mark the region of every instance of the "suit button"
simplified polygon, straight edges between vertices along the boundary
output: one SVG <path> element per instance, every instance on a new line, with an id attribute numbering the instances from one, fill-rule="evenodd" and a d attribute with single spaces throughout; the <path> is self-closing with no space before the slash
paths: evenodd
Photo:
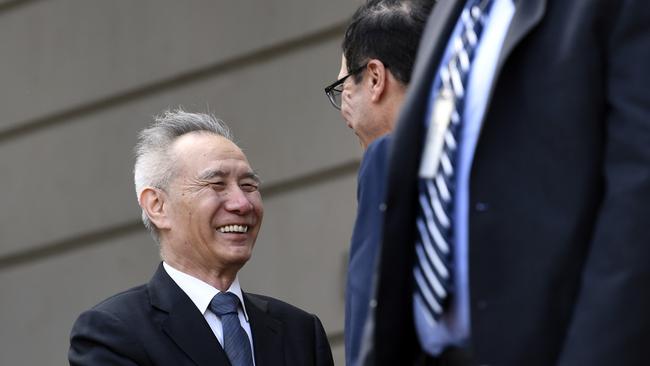
<path id="1" fill-rule="evenodd" d="M 379 209 L 381 212 L 385 212 L 387 208 L 387 205 L 383 202 L 379 205 Z"/>
<path id="2" fill-rule="evenodd" d="M 487 301 L 483 300 L 478 300 L 476 304 L 477 309 L 480 310 L 484 310 L 486 309 L 488 305 Z"/>
<path id="3" fill-rule="evenodd" d="M 477 202 L 475 205 L 475 210 L 479 212 L 486 212 L 489 208 L 488 204 L 484 202 Z"/>

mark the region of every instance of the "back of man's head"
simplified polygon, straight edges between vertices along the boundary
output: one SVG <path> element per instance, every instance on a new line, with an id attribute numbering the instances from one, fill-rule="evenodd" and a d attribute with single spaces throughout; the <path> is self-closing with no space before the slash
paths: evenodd
<path id="1" fill-rule="evenodd" d="M 387 66 L 394 77 L 403 84 L 409 84 L 416 54 L 425 23 L 436 0 L 369 0 L 359 8 L 358 8 L 346 30 L 342 46 L 348 70 L 355 70 L 364 64 L 368 59 L 378 59 Z"/>

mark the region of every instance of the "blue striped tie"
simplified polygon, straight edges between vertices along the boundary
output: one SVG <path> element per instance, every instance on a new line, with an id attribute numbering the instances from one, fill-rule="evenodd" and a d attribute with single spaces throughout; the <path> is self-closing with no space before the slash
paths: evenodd
<path id="1" fill-rule="evenodd" d="M 241 326 L 238 316 L 239 299 L 235 294 L 228 292 L 221 292 L 214 296 L 210 303 L 209 308 L 214 314 L 220 317 L 223 329 L 223 347 L 232 366 L 253 366 L 251 347 L 249 339 L 245 331 Z"/>
<path id="2" fill-rule="evenodd" d="M 453 291 L 452 280 L 454 239 L 453 222 L 457 151 L 463 118 L 462 116 L 466 86 L 474 54 L 480 39 L 487 14 L 491 6 L 492 0 L 472 0 L 461 14 L 461 30 L 453 41 L 451 54 L 449 60 L 441 66 L 437 76 L 440 85 L 435 94 L 439 96 L 444 93 L 449 98 L 449 121 L 441 135 L 440 152 L 437 156 L 436 168 L 432 178 L 419 178 L 419 209 L 416 221 L 417 230 L 416 259 L 413 271 L 415 282 L 415 295 L 425 307 L 428 314 L 434 323 L 440 319 L 448 305 Z M 432 116 L 438 111 L 432 110 Z"/>

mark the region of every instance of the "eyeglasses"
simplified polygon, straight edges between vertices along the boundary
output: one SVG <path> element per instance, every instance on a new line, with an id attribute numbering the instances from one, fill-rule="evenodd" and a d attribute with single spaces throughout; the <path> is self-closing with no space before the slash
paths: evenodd
<path id="1" fill-rule="evenodd" d="M 343 90 L 343 82 L 351 76 L 357 74 L 366 68 L 367 64 L 365 64 L 348 73 L 347 75 L 339 79 L 330 85 L 324 88 L 326 94 L 333 107 L 340 111 L 341 108 L 341 94 Z"/>

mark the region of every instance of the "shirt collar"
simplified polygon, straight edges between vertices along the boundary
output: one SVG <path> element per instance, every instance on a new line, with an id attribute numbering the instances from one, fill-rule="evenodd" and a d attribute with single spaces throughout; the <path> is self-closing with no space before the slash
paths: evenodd
<path id="1" fill-rule="evenodd" d="M 172 279 L 186 294 L 192 301 L 202 314 L 205 314 L 213 297 L 220 292 L 220 291 L 202 280 L 180 271 L 163 261 L 163 266 L 165 270 Z M 246 309 L 241 288 L 237 276 L 227 291 L 236 295 L 240 301 L 246 321 L 249 320 Z"/>

